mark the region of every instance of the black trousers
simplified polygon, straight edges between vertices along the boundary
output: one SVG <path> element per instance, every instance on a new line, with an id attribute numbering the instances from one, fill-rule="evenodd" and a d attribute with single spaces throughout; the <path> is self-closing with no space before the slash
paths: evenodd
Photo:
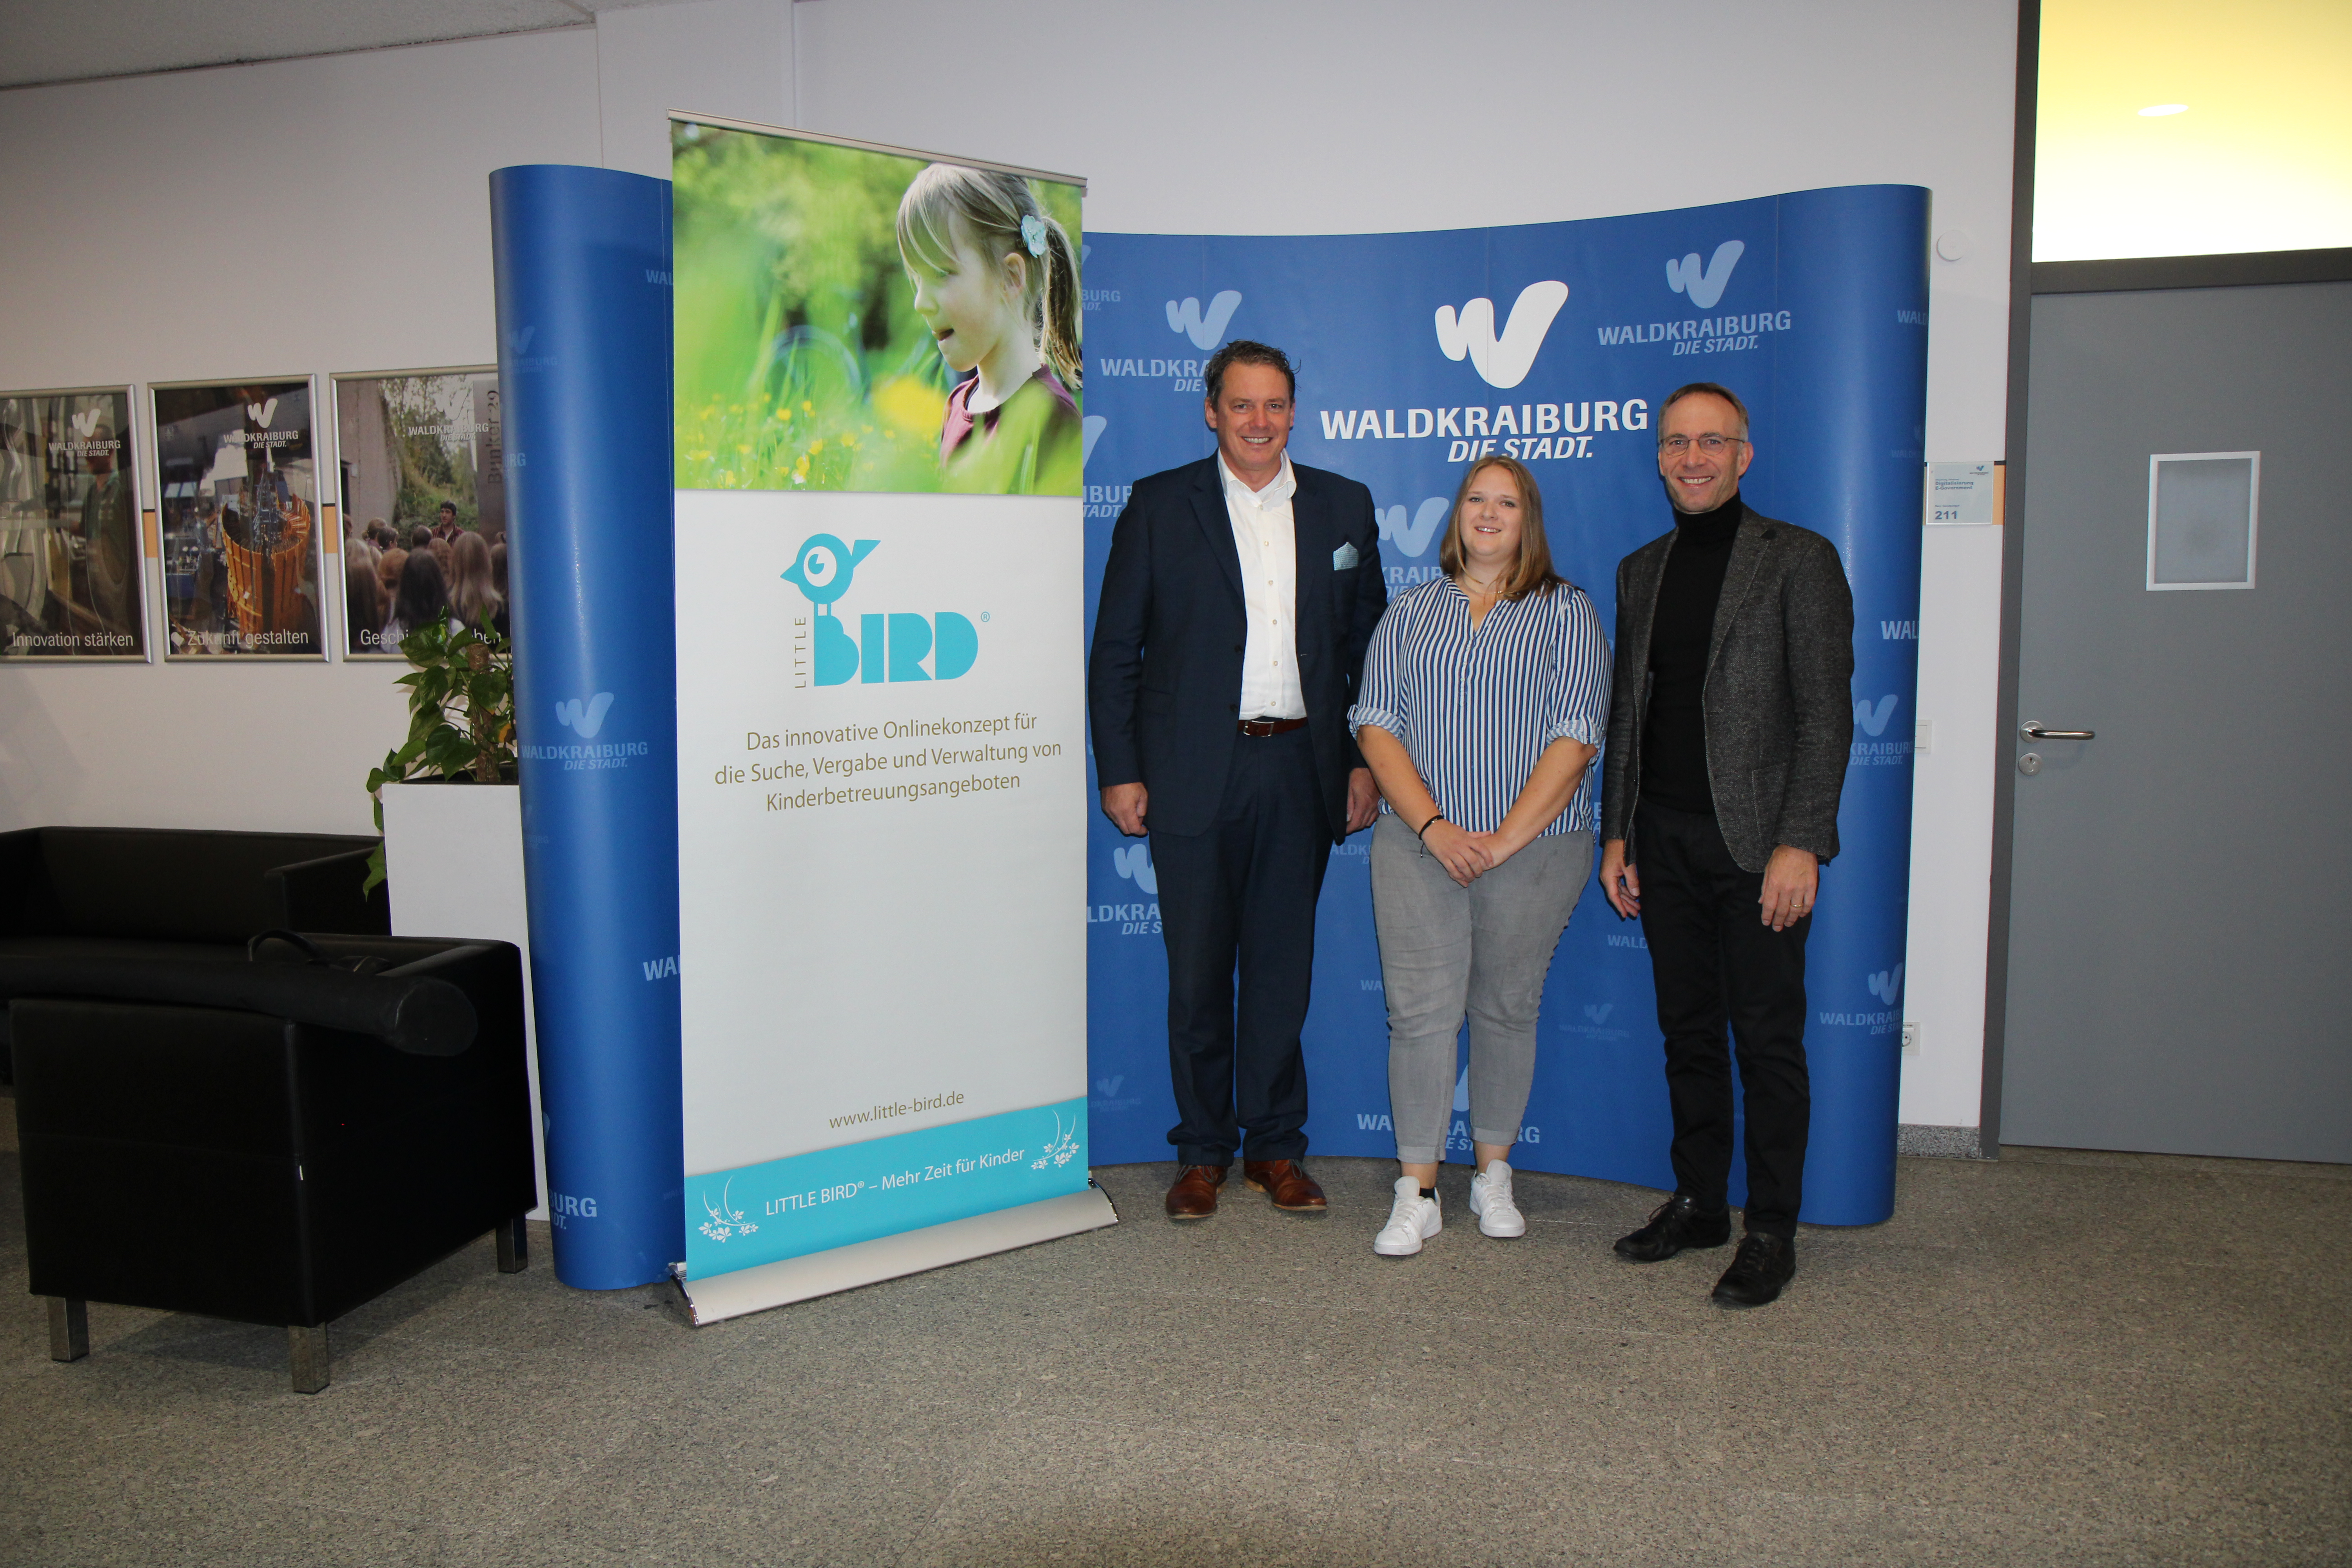
<path id="1" fill-rule="evenodd" d="M 1792 1237 L 1799 1210 L 1810 1122 L 1810 1085 L 1803 1036 L 1806 1015 L 1805 943 L 1811 915 L 1776 933 L 1759 919 L 1762 873 L 1743 871 L 1730 857 L 1714 816 L 1673 810 L 1644 800 L 1637 805 L 1633 857 L 1641 888 L 1641 921 L 1652 960 L 1674 1125 L 1671 1156 L 1678 1191 L 1718 1209 L 1725 1204 L 1735 1135 L 1730 1061 L 1725 1046 L 1727 1021 L 1743 1092 L 1748 1193 L 1745 1218 L 1748 1230 Z"/>
<path id="2" fill-rule="evenodd" d="M 1225 1165 L 1241 1147 L 1247 1160 L 1297 1159 L 1305 1153 L 1308 1093 L 1299 1037 L 1309 1003 L 1317 902 L 1332 846 L 1307 731 L 1301 729 L 1267 738 L 1238 737 L 1219 811 L 1206 832 L 1150 835 L 1169 965 L 1169 1030 L 1171 1078 L 1180 1121 L 1168 1135 L 1181 1163 Z"/>

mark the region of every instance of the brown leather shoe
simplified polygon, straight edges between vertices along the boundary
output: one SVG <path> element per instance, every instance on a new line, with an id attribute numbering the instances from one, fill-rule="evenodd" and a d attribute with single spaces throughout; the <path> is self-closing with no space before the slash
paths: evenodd
<path id="1" fill-rule="evenodd" d="M 1323 1211 L 1328 1205 L 1324 1192 L 1296 1161 L 1286 1159 L 1268 1162 L 1247 1161 L 1244 1164 L 1244 1180 L 1251 1188 L 1270 1194 L 1276 1207 L 1290 1211 Z"/>
<path id="2" fill-rule="evenodd" d="M 1164 1205 L 1167 1215 L 1173 1219 L 1202 1219 L 1213 1215 L 1217 1207 L 1219 1189 L 1227 1178 L 1227 1166 L 1189 1165 L 1180 1168 L 1177 1179 L 1165 1194 Z"/>

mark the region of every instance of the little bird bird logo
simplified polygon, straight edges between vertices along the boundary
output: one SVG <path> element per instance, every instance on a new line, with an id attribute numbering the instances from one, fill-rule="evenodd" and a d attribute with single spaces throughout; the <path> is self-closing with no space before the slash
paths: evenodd
<path id="1" fill-rule="evenodd" d="M 794 583 L 822 615 L 831 615 L 830 605 L 848 591 L 856 567 L 878 546 L 877 541 L 861 540 L 851 545 L 826 532 L 810 536 L 801 546 L 793 565 L 780 574 L 783 579 Z"/>
<path id="2" fill-rule="evenodd" d="M 1490 384 L 1501 390 L 1519 385 L 1530 370 L 1552 321 L 1571 293 L 1564 280 L 1544 280 L 1527 285 L 1514 303 L 1500 338 L 1496 335 L 1493 301 L 1486 297 L 1470 300 L 1457 315 L 1451 304 L 1436 308 L 1434 321 L 1439 346 L 1448 359 L 1458 362 L 1467 356 L 1476 372 Z"/>

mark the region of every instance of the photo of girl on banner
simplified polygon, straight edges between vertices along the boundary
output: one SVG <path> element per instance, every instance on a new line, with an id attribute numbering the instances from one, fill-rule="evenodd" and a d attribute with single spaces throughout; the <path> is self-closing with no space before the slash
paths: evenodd
<path id="1" fill-rule="evenodd" d="M 811 140 L 680 121 L 672 125 L 675 243 L 677 484 L 683 489 L 954 492 L 1076 496 L 1083 457 L 1079 285 L 1081 189 L 1072 184 Z"/>
<path id="2" fill-rule="evenodd" d="M 940 441 L 941 489 L 979 493 L 1074 493 L 1082 464 L 1082 421 L 1076 397 L 1081 378 L 1077 270 L 1066 233 L 1039 210 L 1028 182 L 1012 174 L 935 163 L 922 170 L 902 197 L 897 216 L 898 245 L 915 289 L 915 309 L 931 330 L 948 369 L 961 378 L 948 396 Z"/>
<path id="3" fill-rule="evenodd" d="M 446 617 L 505 637 L 509 633 L 505 490 L 499 384 L 495 366 L 383 374 L 338 374 L 334 379 L 339 493 L 341 500 L 345 658 L 399 660 L 401 637 L 428 621 Z"/>
<path id="4" fill-rule="evenodd" d="M 143 659 L 146 656 L 142 563 L 128 463 L 132 451 L 129 390 L 112 389 L 0 395 L 0 659 Z"/>
<path id="5" fill-rule="evenodd" d="M 311 384 L 306 378 L 277 381 L 156 386 L 153 393 L 166 592 L 167 658 L 226 657 L 325 658 L 320 608 L 319 539 Z"/>

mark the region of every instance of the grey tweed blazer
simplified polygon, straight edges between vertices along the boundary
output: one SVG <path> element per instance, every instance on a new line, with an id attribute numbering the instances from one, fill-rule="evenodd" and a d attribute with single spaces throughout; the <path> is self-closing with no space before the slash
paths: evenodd
<path id="1" fill-rule="evenodd" d="M 1825 536 L 1744 509 L 1727 566 L 1713 629 L 1703 701 L 1707 766 L 1719 828 L 1733 859 L 1746 871 L 1761 872 L 1778 844 L 1811 850 L 1825 863 L 1838 852 L 1837 816 L 1853 736 L 1853 606 L 1851 590 L 1836 549 Z M 1650 637 L 1659 589 L 1676 533 L 1672 531 L 1623 558 L 1617 572 L 1613 688 L 1604 772 L 1602 838 L 1631 838 L 1640 781 L 1643 728 L 1650 695 Z"/>

